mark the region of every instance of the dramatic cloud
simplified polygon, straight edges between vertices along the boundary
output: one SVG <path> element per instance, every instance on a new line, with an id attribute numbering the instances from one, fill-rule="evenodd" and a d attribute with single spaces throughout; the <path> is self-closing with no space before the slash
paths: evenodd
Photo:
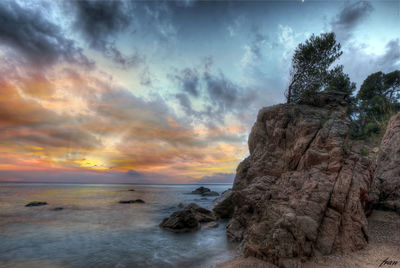
<path id="1" fill-rule="evenodd" d="M 77 48 L 74 41 L 64 36 L 62 30 L 59 26 L 48 20 L 45 15 L 41 10 L 37 9 L 23 7 L 13 1 L 2 1 L 0 4 L 0 47 L 5 46 L 14 53 L 12 57 L 22 57 L 31 64 L 37 66 L 46 66 L 51 65 L 59 61 L 65 61 L 71 63 L 75 63 L 87 66 L 93 65 L 83 54 L 81 49 Z"/>
<path id="2" fill-rule="evenodd" d="M 359 88 L 366 77 L 371 74 L 379 71 L 386 72 L 391 72 L 395 70 L 400 68 L 400 43 L 399 39 L 393 39 L 386 44 L 384 52 L 381 54 L 373 54 L 365 52 L 365 45 L 350 45 L 345 47 L 341 62 L 344 65 L 345 71 L 349 73 L 352 79 L 352 80 L 356 82 Z"/>
<path id="3" fill-rule="evenodd" d="M 71 1 L 76 10 L 75 28 L 82 33 L 83 37 L 87 40 L 91 48 L 99 50 L 103 52 L 105 56 L 111 59 L 115 62 L 124 67 L 129 67 L 137 65 L 144 60 L 142 55 L 135 51 L 132 56 L 126 56 L 116 47 L 115 40 L 119 34 L 128 28 L 132 21 L 133 7 L 132 2 L 128 1 L 107 1 L 87 0 Z"/>
<path id="4" fill-rule="evenodd" d="M 336 34 L 339 40 L 343 42 L 347 40 L 352 36 L 352 32 L 355 28 L 358 25 L 374 10 L 370 2 L 366 1 L 360 1 L 350 4 L 351 3 L 346 4 L 339 14 L 333 19 L 331 23 L 332 29 Z"/>
<path id="5" fill-rule="evenodd" d="M 199 75 L 196 70 L 188 68 L 184 68 L 180 73 L 175 75 L 173 78 L 175 78 L 180 83 L 183 90 L 184 91 L 193 96 L 197 97 L 199 96 L 199 92 L 198 88 L 199 84 Z"/>

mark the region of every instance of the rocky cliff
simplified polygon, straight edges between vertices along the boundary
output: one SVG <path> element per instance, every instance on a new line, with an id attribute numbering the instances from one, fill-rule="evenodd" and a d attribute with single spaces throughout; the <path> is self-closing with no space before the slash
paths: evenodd
<path id="1" fill-rule="evenodd" d="M 213 210 L 222 217 L 231 217 L 227 227 L 227 234 L 231 240 L 241 241 L 241 249 L 245 256 L 254 256 L 274 263 L 282 267 L 295 267 L 303 260 L 310 256 L 364 248 L 368 240 L 367 222 L 365 212 L 368 205 L 369 195 L 374 176 L 374 164 L 371 159 L 352 152 L 348 147 L 347 138 L 349 128 L 345 118 L 347 109 L 344 95 L 337 93 L 321 93 L 308 103 L 302 104 L 281 104 L 261 109 L 248 140 L 250 155 L 238 167 L 232 193 Z"/>
<path id="2" fill-rule="evenodd" d="M 375 174 L 373 193 L 373 199 L 376 208 L 395 211 L 400 214 L 400 112 L 398 114 L 392 117 L 389 122 L 384 136 L 379 149 L 377 163 L 377 168 Z"/>

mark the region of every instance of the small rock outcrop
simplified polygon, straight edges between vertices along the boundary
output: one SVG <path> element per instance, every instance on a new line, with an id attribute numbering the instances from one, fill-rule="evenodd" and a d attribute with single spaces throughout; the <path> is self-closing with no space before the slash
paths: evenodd
<path id="1" fill-rule="evenodd" d="M 392 210 L 400 213 L 400 112 L 391 118 L 389 122 L 378 152 L 377 166 L 375 174 L 374 189 L 374 195 L 375 207 L 384 210 Z"/>
<path id="2" fill-rule="evenodd" d="M 46 205 L 49 203 L 45 202 L 38 201 L 35 201 L 31 202 L 25 205 L 25 207 L 29 207 L 40 206 Z"/>
<path id="3" fill-rule="evenodd" d="M 207 192 L 208 192 L 212 191 L 208 188 L 202 186 L 198 188 L 191 192 L 193 194 L 201 194 L 201 195 Z"/>
<path id="4" fill-rule="evenodd" d="M 200 228 L 201 223 L 209 223 L 215 221 L 216 219 L 215 215 L 211 211 L 201 207 L 194 203 L 188 204 L 184 209 L 173 213 L 170 217 L 166 218 L 161 222 L 160 227 L 173 232 L 187 232 L 194 231 Z M 209 226 L 217 226 L 210 224 L 206 225 Z"/>
<path id="5" fill-rule="evenodd" d="M 231 217 L 227 227 L 227 235 L 232 240 L 241 241 L 241 249 L 245 256 L 252 256 L 269 261 L 281 267 L 296 267 L 300 261 L 315 255 L 356 250 L 364 247 L 368 240 L 367 231 L 368 223 L 364 211 L 368 203 L 374 168 L 371 159 L 352 152 L 347 146 L 348 125 L 345 119 L 347 108 L 345 95 L 335 92 L 318 94 L 313 101 L 306 104 L 282 104 L 261 109 L 248 140 L 250 156 L 239 164 L 231 194 L 223 199 L 213 210 L 220 217 Z"/>
<path id="6" fill-rule="evenodd" d="M 192 194 L 199 194 L 203 196 L 219 196 L 219 193 L 218 193 L 214 191 L 212 191 L 208 188 L 202 186 L 196 189 L 197 190 L 192 191 Z"/>

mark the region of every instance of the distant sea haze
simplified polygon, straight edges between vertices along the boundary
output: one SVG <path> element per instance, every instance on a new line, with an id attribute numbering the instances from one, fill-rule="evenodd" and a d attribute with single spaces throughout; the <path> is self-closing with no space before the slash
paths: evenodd
<path id="1" fill-rule="evenodd" d="M 210 207 L 213 197 L 205 198 L 190 193 L 199 185 L 195 184 L 167 184 L 137 185 L 93 184 L 0 183 L 0 266 L 13 267 L 157 267 L 209 267 L 234 257 L 235 245 L 227 241 L 224 222 L 214 229 L 202 229 L 194 233 L 175 234 L 161 229 L 158 225 L 162 220 L 178 209 L 178 203 L 188 204 L 194 202 L 204 207 Z M 220 193 L 231 187 L 231 183 L 202 185 Z M 49 204 L 36 207 L 24 207 L 31 201 L 43 201 Z M 119 200 L 142 199 L 145 203 L 120 204 Z M 63 210 L 53 210 L 62 206 Z"/>

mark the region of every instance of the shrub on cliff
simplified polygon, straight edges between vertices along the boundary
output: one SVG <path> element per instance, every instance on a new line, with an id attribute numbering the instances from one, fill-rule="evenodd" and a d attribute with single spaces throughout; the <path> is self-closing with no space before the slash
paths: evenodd
<path id="1" fill-rule="evenodd" d="M 343 66 L 339 65 L 331 69 L 331 65 L 342 55 L 341 44 L 336 42 L 335 35 L 332 31 L 332 33 L 324 33 L 318 36 L 313 35 L 303 43 L 299 44 L 295 51 L 292 59 L 291 80 L 285 95 L 288 103 L 299 103 L 311 97 L 317 92 L 323 90 L 333 90 L 346 92 L 350 96 L 355 88 L 355 84 L 351 82 L 347 74 L 343 74 Z"/>

